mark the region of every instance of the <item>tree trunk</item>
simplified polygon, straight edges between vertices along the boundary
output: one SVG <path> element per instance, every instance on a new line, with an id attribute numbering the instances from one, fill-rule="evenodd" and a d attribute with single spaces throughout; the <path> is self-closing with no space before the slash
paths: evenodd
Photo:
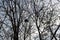
<path id="1" fill-rule="evenodd" d="M 39 33 L 39 39 L 42 40 L 40 32 Z"/>
<path id="2" fill-rule="evenodd" d="M 25 26 L 24 36 L 24 40 L 26 39 L 26 28 Z"/>
<path id="3" fill-rule="evenodd" d="M 39 38 L 41 40 L 42 40 L 42 38 L 38 27 Z"/>
<path id="4" fill-rule="evenodd" d="M 24 34 L 24 40 L 25 40 L 25 32 Z"/>
<path id="5" fill-rule="evenodd" d="M 39 30 L 40 25 L 39 27 L 37 22 L 38 20 L 37 21 L 38 17 L 37 17 L 36 21 L 36 25 L 39 35 L 39 39 L 42 40 L 42 39 L 40 32 L 40 28 Z"/>
<path id="6" fill-rule="evenodd" d="M 14 40 L 18 40 L 18 30 L 19 30 L 17 26 L 15 26 L 14 29 Z"/>
<path id="7" fill-rule="evenodd" d="M 14 40 L 18 40 L 18 32 L 16 31 L 14 31 Z"/>

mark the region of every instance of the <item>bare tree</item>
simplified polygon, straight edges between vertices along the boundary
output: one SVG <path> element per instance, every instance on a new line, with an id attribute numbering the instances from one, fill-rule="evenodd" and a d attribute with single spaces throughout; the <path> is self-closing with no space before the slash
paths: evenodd
<path id="1" fill-rule="evenodd" d="M 54 13 L 55 12 L 55 8 L 54 8 L 55 5 L 59 3 L 57 3 L 53 5 L 51 4 L 52 3 L 51 0 L 50 0 L 50 3 L 46 7 L 44 2 L 44 0 L 1 0 L 1 5 L 0 6 L 1 9 L 0 10 L 1 10 L 1 12 L 3 12 L 5 17 L 4 17 L 4 20 L 3 21 L 0 21 L 0 23 L 2 23 L 3 26 L 4 27 L 4 25 L 11 28 L 12 31 L 11 35 L 9 35 L 10 34 L 5 32 L 5 29 L 4 32 L 5 32 L 5 34 L 8 34 L 7 37 L 10 37 L 13 38 L 11 40 L 14 39 L 14 40 L 19 40 L 19 36 L 20 36 L 20 38 L 22 37 L 23 40 L 26 40 L 27 37 L 27 40 L 28 40 L 28 37 L 29 37 L 29 40 L 31 40 L 31 35 L 32 33 L 31 33 L 31 30 L 34 30 L 30 28 L 34 25 L 33 23 L 35 23 L 35 26 L 36 26 L 39 35 L 38 35 L 39 36 L 39 40 L 46 40 L 48 37 L 45 38 L 45 39 L 43 38 L 47 34 L 43 35 L 43 34 L 45 31 L 49 31 L 51 33 L 52 36 L 51 36 L 51 40 L 54 38 L 57 40 L 56 36 L 55 35 L 56 35 L 57 30 L 58 30 L 60 25 L 58 25 L 58 27 L 53 34 L 52 27 L 53 25 L 56 25 L 54 24 L 58 16 Z M 41 31 L 42 29 L 41 29 L 43 27 L 43 31 Z M 40 5 L 41 2 L 42 4 Z M 24 36 L 22 37 L 22 35 Z M 53 19 L 53 18 L 55 18 Z M 33 20 L 31 21 L 31 20 Z M 33 23 L 32 22 L 33 21 Z M 47 29 L 49 29 L 47 30 Z M 19 33 L 20 32 L 20 34 Z M 58 0 L 59 1 L 59 0 Z M 38 4 L 39 3 L 39 4 Z M 56 16 L 56 17 L 55 17 Z M 26 19 L 27 18 L 27 19 Z M 29 25 L 28 25 L 29 24 Z M 32 24 L 32 25 L 31 24 Z M 28 26 L 27 26 L 28 25 Z M 1 28 L 1 27 L 0 27 Z M 7 28 L 6 28 L 7 29 Z M 18 35 L 19 35 L 19 36 Z M 8 40 L 8 39 L 7 39 Z M 21 39 L 20 40 L 21 40 Z"/>
<path id="2" fill-rule="evenodd" d="M 22 23 L 22 14 L 23 10 L 20 6 L 20 0 L 2 0 L 3 7 L 2 5 L 1 8 L 3 8 L 5 13 L 5 15 L 9 17 L 9 20 L 11 23 L 14 34 L 14 40 L 18 40 L 18 36 L 20 24 Z M 19 1 L 19 2 L 18 3 L 18 1 Z M 6 2 L 6 3 L 5 4 L 5 2 Z M 17 6 L 18 6 L 18 7 L 17 8 Z M 18 9 L 18 10 L 17 11 L 17 9 Z"/>

